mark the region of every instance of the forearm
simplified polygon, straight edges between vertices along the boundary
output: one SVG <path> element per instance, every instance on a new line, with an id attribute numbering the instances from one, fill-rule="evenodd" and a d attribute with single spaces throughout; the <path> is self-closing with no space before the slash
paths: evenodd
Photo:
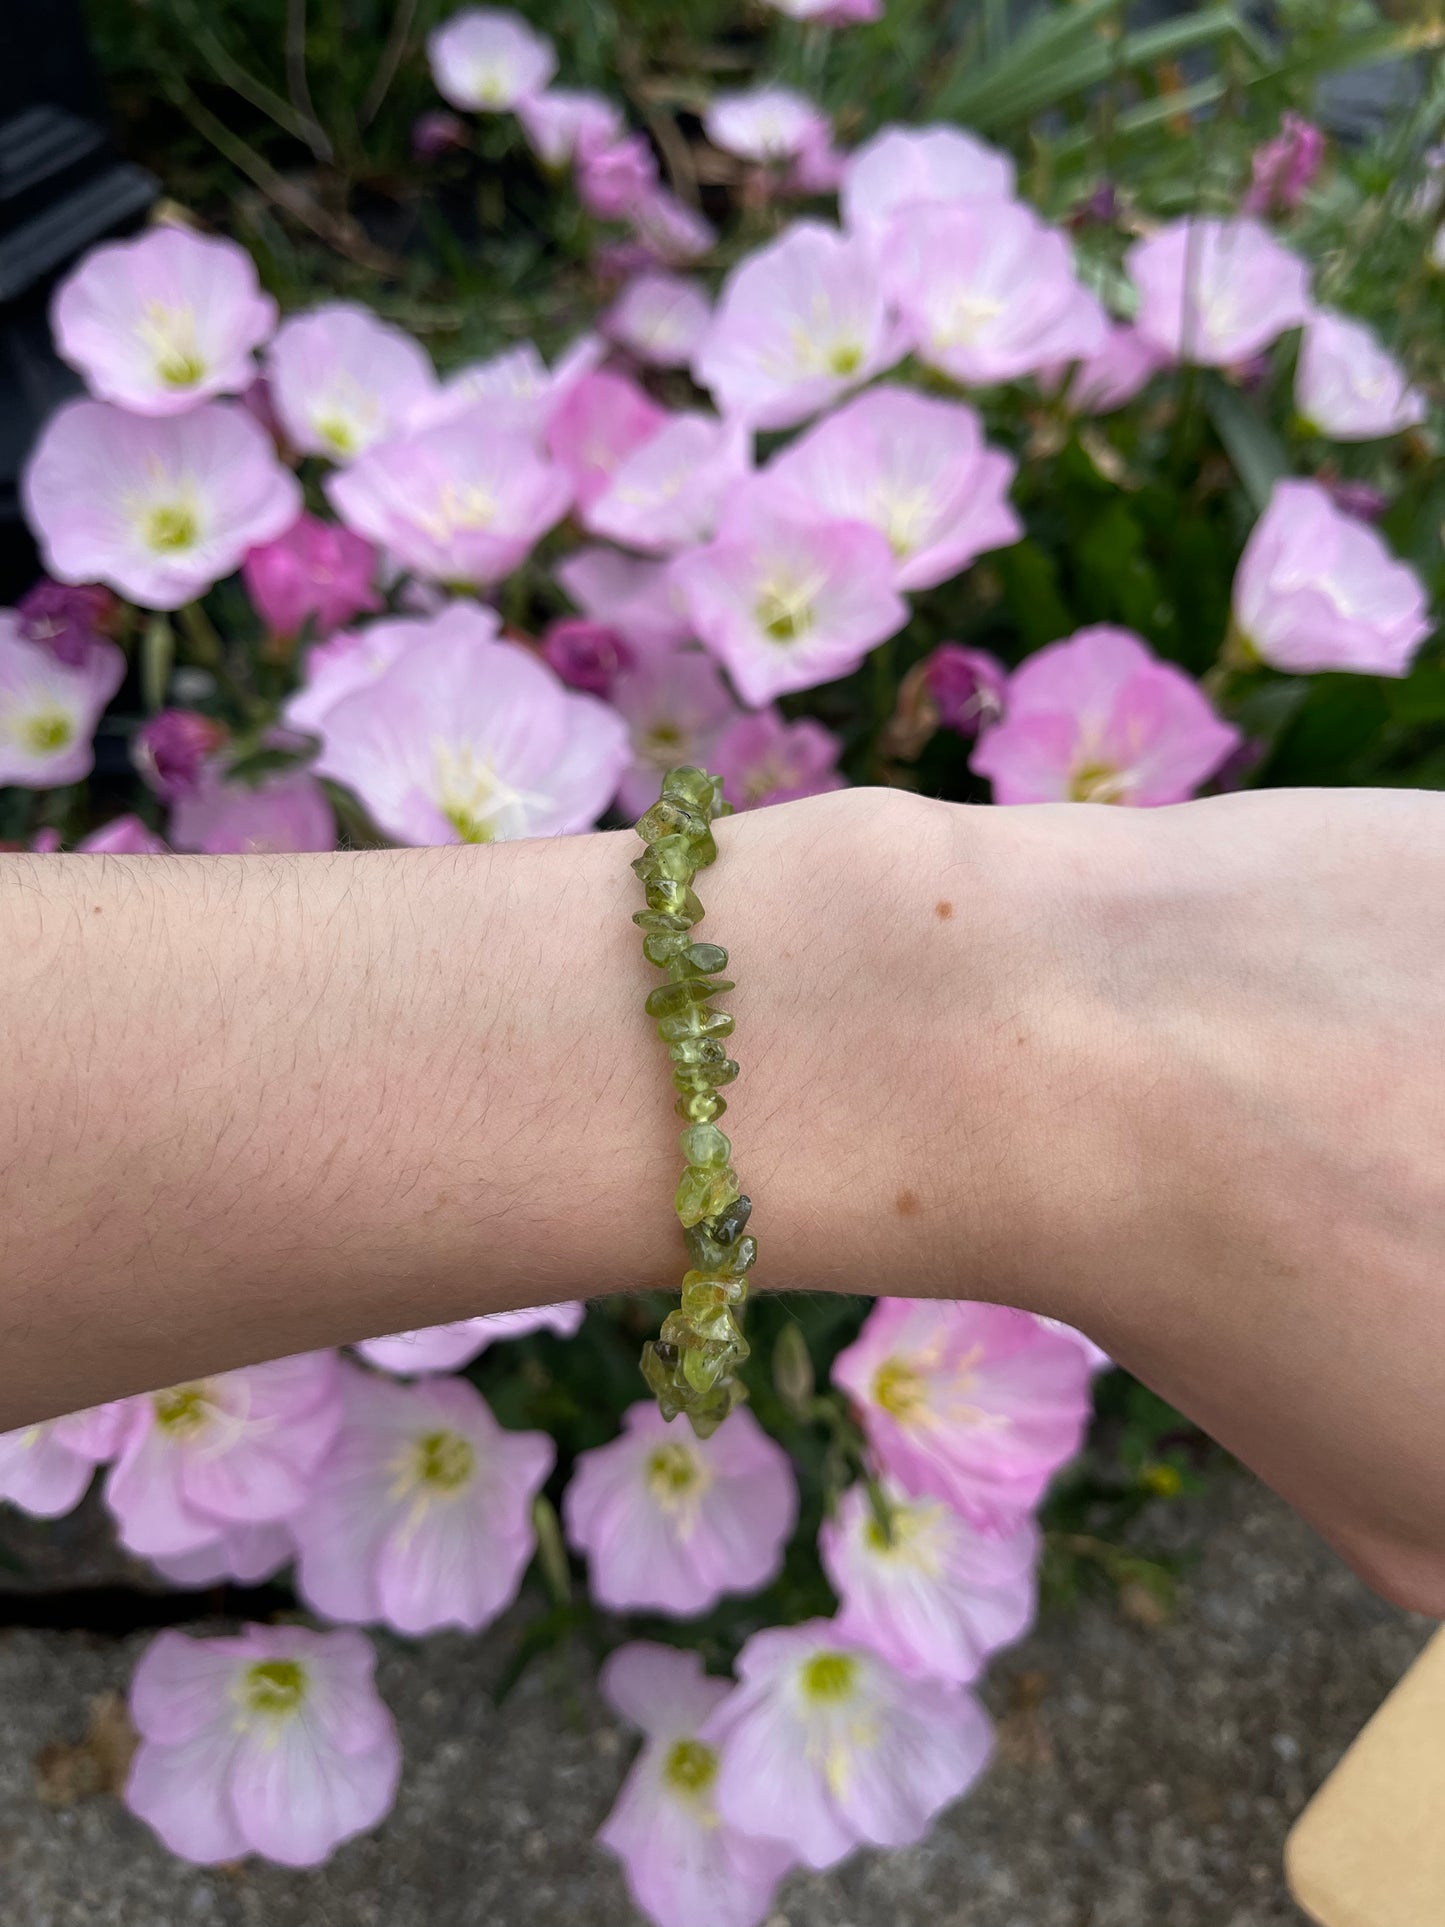
<path id="1" fill-rule="evenodd" d="M 683 1256 L 669 1205 L 680 1162 L 667 1061 L 640 1006 L 656 975 L 640 956 L 633 839 L 618 834 L 458 850 L 236 859 L 12 858 L 0 864 L 3 1167 L 0 1171 L 1 1428 L 208 1369 L 527 1303 L 676 1284 Z M 979 881 L 961 855 L 948 811 L 906 799 L 852 797 L 724 823 L 721 861 L 704 876 L 708 934 L 732 948 L 741 1079 L 728 1093 L 737 1164 L 757 1203 L 761 1286 L 900 1292 L 969 1288 L 955 1272 L 963 1068 L 970 1061 L 967 976 Z"/>

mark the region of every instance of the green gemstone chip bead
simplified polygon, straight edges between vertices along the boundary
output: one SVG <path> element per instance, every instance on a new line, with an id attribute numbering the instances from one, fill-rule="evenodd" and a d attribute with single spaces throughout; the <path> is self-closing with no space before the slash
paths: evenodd
<path id="1" fill-rule="evenodd" d="M 717 859 L 712 821 L 731 812 L 719 779 L 697 768 L 681 767 L 664 776 L 660 797 L 635 826 L 647 848 L 631 865 L 644 887 L 647 908 L 632 917 L 643 932 L 644 956 L 667 975 L 644 1003 L 670 1053 L 684 1164 L 674 1199 L 690 1260 L 678 1307 L 665 1319 L 659 1337 L 644 1348 L 641 1371 L 668 1421 L 684 1413 L 699 1437 L 707 1437 L 747 1395 L 738 1371 L 750 1353 L 740 1322 L 757 1241 L 743 1233 L 752 1208 L 731 1165 L 731 1143 L 716 1122 L 727 1107 L 718 1090 L 739 1074 L 722 1041 L 735 1029 L 732 1014 L 711 1007 L 710 999 L 735 987 L 720 975 L 730 961 L 724 947 L 689 935 L 704 913 L 693 887 L 697 873 Z"/>

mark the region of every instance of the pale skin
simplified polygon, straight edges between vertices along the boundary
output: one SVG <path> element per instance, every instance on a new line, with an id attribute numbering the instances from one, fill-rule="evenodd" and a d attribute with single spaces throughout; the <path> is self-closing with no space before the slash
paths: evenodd
<path id="1" fill-rule="evenodd" d="M 1143 812 L 1084 806 L 970 810 L 888 792 L 852 791 L 733 818 L 719 826 L 720 862 L 700 878 L 708 935 L 732 950 L 740 1077 L 725 1117 L 761 1244 L 757 1287 L 990 1298 L 1071 1319 L 1256 1468 L 1389 1597 L 1438 1615 L 1445 1603 L 1445 797 L 1411 792 L 1267 792 Z M 683 1260 L 669 1199 L 680 1161 L 665 1057 L 640 1004 L 656 975 L 640 956 L 627 832 L 457 850 L 256 858 L 0 858 L 0 1429 L 263 1358 L 520 1305 L 675 1285 Z"/>

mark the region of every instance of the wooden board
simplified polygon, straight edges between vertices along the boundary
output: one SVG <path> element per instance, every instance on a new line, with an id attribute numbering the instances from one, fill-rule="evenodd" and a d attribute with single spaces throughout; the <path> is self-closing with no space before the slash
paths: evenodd
<path id="1" fill-rule="evenodd" d="M 1321 1927 L 1445 1927 L 1445 1633 L 1441 1631 L 1372 1718 L 1296 1824 L 1286 1845 L 1286 1872 L 1295 1898 Z"/>

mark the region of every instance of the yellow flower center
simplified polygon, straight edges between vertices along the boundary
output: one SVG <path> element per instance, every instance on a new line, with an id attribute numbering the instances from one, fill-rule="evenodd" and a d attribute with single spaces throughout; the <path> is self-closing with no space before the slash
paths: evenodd
<path id="1" fill-rule="evenodd" d="M 350 456 L 357 452 L 358 438 L 353 423 L 340 414 L 332 414 L 313 419 L 313 426 L 317 437 L 321 440 L 339 456 Z"/>
<path id="2" fill-rule="evenodd" d="M 22 744 L 33 755 L 51 754 L 67 746 L 73 739 L 75 733 L 72 719 L 58 709 L 35 712 L 20 724 L 18 732 Z"/>
<path id="3" fill-rule="evenodd" d="M 1119 804 L 1127 800 L 1127 779 L 1123 773 L 1103 763 L 1085 763 L 1072 774 L 1069 791 L 1070 801 Z"/>
<path id="4" fill-rule="evenodd" d="M 153 1394 L 152 1403 L 157 1423 L 164 1431 L 177 1436 L 192 1435 L 206 1425 L 212 1410 L 204 1385 L 193 1384 L 173 1387 Z"/>
<path id="5" fill-rule="evenodd" d="M 856 372 L 862 363 L 863 355 L 861 347 L 854 342 L 840 342 L 833 345 L 827 354 L 827 367 L 830 374 L 842 378 L 850 376 Z"/>
<path id="6" fill-rule="evenodd" d="M 422 1436 L 416 1440 L 415 1475 L 418 1483 L 435 1491 L 446 1493 L 456 1492 L 468 1484 L 474 1475 L 476 1464 L 476 1453 L 471 1443 L 458 1433 L 443 1429 Z"/>
<path id="7" fill-rule="evenodd" d="M 876 1374 L 873 1387 L 873 1399 L 885 1411 L 897 1419 L 906 1420 L 924 1403 L 924 1384 L 921 1376 L 909 1361 L 896 1356 L 885 1361 Z"/>
<path id="8" fill-rule="evenodd" d="M 290 1660 L 269 1660 L 252 1664 L 245 1672 L 241 1689 L 242 1701 L 248 1712 L 278 1718 L 292 1714 L 298 1709 L 306 1696 L 307 1684 L 305 1671 L 298 1662 Z"/>
<path id="9" fill-rule="evenodd" d="M 693 1454 L 684 1443 L 669 1442 L 658 1447 L 649 1457 L 647 1467 L 648 1485 L 654 1496 L 665 1503 L 690 1491 L 699 1481 L 701 1470 Z"/>
<path id="10" fill-rule="evenodd" d="M 150 548 L 159 553 L 173 553 L 186 550 L 195 545 L 199 532 L 198 518 L 193 508 L 183 502 L 157 505 L 150 512 L 145 525 L 145 538 Z"/>
<path id="11" fill-rule="evenodd" d="M 825 1651 L 816 1654 L 802 1666 L 800 1682 L 804 1698 L 819 1704 L 837 1705 L 851 1697 L 856 1685 L 858 1662 L 853 1656 L 844 1653 Z"/>
<path id="12" fill-rule="evenodd" d="M 686 1796 L 696 1798 L 707 1792 L 715 1781 L 718 1769 L 718 1756 L 714 1749 L 695 1739 L 684 1739 L 675 1743 L 668 1755 L 663 1770 L 663 1778 L 670 1789 Z"/>

